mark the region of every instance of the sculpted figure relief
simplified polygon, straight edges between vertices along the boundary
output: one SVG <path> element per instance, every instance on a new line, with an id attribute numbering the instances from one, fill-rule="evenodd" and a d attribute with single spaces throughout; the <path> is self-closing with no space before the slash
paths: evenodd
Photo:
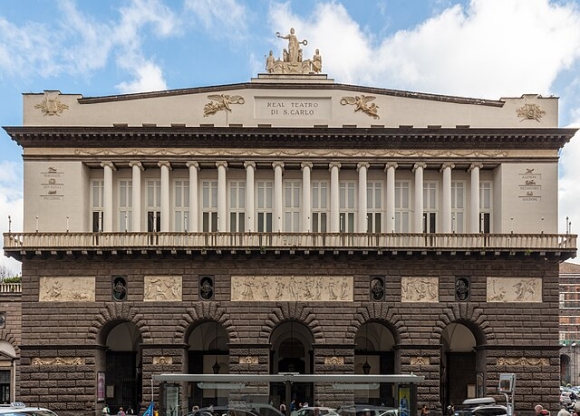
<path id="1" fill-rule="evenodd" d="M 291 28 L 289 34 L 282 36 L 279 31 L 275 33 L 278 38 L 288 40 L 288 48 L 284 48 L 282 58 L 275 59 L 271 50 L 266 59 L 266 72 L 274 74 L 307 74 L 320 73 L 322 68 L 322 62 L 320 54 L 318 50 L 312 59 L 304 59 L 302 50 L 299 45 L 307 45 L 309 41 L 305 40 L 299 41 L 295 33 L 294 28 Z"/>

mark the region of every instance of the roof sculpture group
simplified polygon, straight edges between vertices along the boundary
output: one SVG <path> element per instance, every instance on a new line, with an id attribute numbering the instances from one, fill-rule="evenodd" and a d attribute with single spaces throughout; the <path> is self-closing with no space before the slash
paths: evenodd
<path id="1" fill-rule="evenodd" d="M 279 38 L 288 40 L 288 49 L 284 48 L 282 58 L 275 59 L 271 49 L 266 60 L 266 69 L 268 73 L 277 74 L 305 74 L 320 73 L 322 68 L 322 59 L 317 48 L 312 59 L 303 60 L 303 51 L 300 45 L 306 46 L 308 44 L 307 40 L 298 41 L 294 28 L 290 28 L 290 33 L 282 37 L 279 31 L 275 35 Z"/>

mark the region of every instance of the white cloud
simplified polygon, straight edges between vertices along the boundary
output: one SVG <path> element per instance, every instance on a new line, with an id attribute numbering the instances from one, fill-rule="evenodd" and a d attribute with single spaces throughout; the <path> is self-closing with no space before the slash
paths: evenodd
<path id="1" fill-rule="evenodd" d="M 131 93 L 145 91 L 165 90 L 167 87 L 161 70 L 158 66 L 151 62 L 144 62 L 131 68 L 135 73 L 135 79 L 131 82 L 122 82 L 115 87 L 122 92 L 120 93 Z"/>
<path id="2" fill-rule="evenodd" d="M 218 38 L 228 38 L 237 42 L 248 36 L 247 18 L 248 14 L 248 10 L 241 3 L 236 0 L 185 0 L 185 9 L 191 11 L 204 28 L 208 35 Z"/>

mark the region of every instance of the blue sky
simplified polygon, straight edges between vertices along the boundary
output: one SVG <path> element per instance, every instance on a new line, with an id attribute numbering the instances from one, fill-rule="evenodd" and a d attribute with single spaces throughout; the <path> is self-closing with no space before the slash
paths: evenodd
<path id="1" fill-rule="evenodd" d="M 338 82 L 412 91 L 491 99 L 532 93 L 560 96 L 560 127 L 580 127 L 580 1 L 556 0 L 308 0 L 286 1 L 264 0 L 0 0 L 0 126 L 22 125 L 22 93 L 52 89 L 91 96 L 246 82 L 264 70 L 265 57 L 271 48 L 278 57 L 284 45 L 275 36 L 276 32 L 286 33 L 293 26 L 300 38 L 310 42 L 304 53 L 310 56 L 317 47 L 323 58 L 323 72 Z M 22 230 L 22 174 L 21 149 L 1 130 L 0 138 L 0 232 L 7 232 L 10 214 L 12 231 Z M 580 134 L 562 150 L 560 168 L 560 233 L 565 231 L 565 216 L 570 218 L 574 234 L 580 227 L 580 184 L 576 166 L 580 153 Z M 18 262 L 0 257 L 0 264 L 17 272 L 20 268 Z"/>

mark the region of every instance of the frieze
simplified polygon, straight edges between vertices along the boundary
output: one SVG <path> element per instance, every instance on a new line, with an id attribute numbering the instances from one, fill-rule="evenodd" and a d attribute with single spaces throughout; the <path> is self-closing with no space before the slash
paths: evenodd
<path id="1" fill-rule="evenodd" d="M 182 301 L 182 276 L 144 276 L 144 301 Z"/>
<path id="2" fill-rule="evenodd" d="M 78 357 L 64 357 L 42 358 L 36 357 L 31 360 L 31 366 L 39 366 L 43 365 L 50 366 L 55 366 L 68 365 L 66 366 L 75 365 L 84 365 L 85 362 L 84 358 Z"/>
<path id="3" fill-rule="evenodd" d="M 487 302 L 542 302 L 542 280 L 541 278 L 495 277 L 487 277 Z"/>
<path id="4" fill-rule="evenodd" d="M 377 112 L 379 107 L 374 103 L 367 104 L 377 98 L 373 96 L 369 96 L 361 95 L 360 96 L 350 97 L 344 97 L 339 101 L 343 105 L 355 105 L 354 113 L 360 111 L 376 119 L 380 118 Z"/>
<path id="5" fill-rule="evenodd" d="M 353 300 L 353 276 L 231 276 L 231 301 L 294 301 L 349 302 Z"/>
<path id="6" fill-rule="evenodd" d="M 81 301 L 85 302 L 90 301 L 95 302 L 95 277 L 40 277 L 39 282 L 39 302 L 68 302 Z"/>
<path id="7" fill-rule="evenodd" d="M 401 282 L 401 302 L 438 302 L 439 295 L 438 294 L 438 287 L 439 279 L 436 277 L 402 277 Z"/>
<path id="8" fill-rule="evenodd" d="M 239 357 L 239 364 L 258 364 L 259 362 L 259 358 L 256 356 L 242 356 L 244 357 Z"/>
<path id="9" fill-rule="evenodd" d="M 496 365 L 511 366 L 517 366 L 540 367 L 549 367 L 550 363 L 548 358 L 539 358 L 517 357 L 498 357 Z"/>
<path id="10" fill-rule="evenodd" d="M 208 97 L 211 101 L 205 104 L 204 109 L 204 118 L 223 110 L 231 112 L 230 104 L 245 104 L 245 99 L 238 95 L 233 95 L 215 94 L 213 95 L 208 95 Z"/>
<path id="11" fill-rule="evenodd" d="M 324 365 L 329 366 L 343 366 L 344 364 L 344 357 L 340 357 L 334 356 L 332 357 L 325 357 L 324 360 Z"/>
<path id="12" fill-rule="evenodd" d="M 418 158 L 431 157 L 462 158 L 469 157 L 488 158 L 507 157 L 510 152 L 503 150 L 480 150 L 476 149 L 456 150 L 400 150 L 378 149 L 254 149 L 223 148 L 220 151 L 220 156 L 225 157 L 231 156 L 262 157 L 365 157 L 382 157 L 386 158 L 397 157 Z M 202 157 L 215 157 L 215 149 L 192 148 L 188 149 L 176 148 L 112 148 L 102 149 L 78 148 L 74 150 L 74 154 L 80 156 L 179 156 Z"/>

